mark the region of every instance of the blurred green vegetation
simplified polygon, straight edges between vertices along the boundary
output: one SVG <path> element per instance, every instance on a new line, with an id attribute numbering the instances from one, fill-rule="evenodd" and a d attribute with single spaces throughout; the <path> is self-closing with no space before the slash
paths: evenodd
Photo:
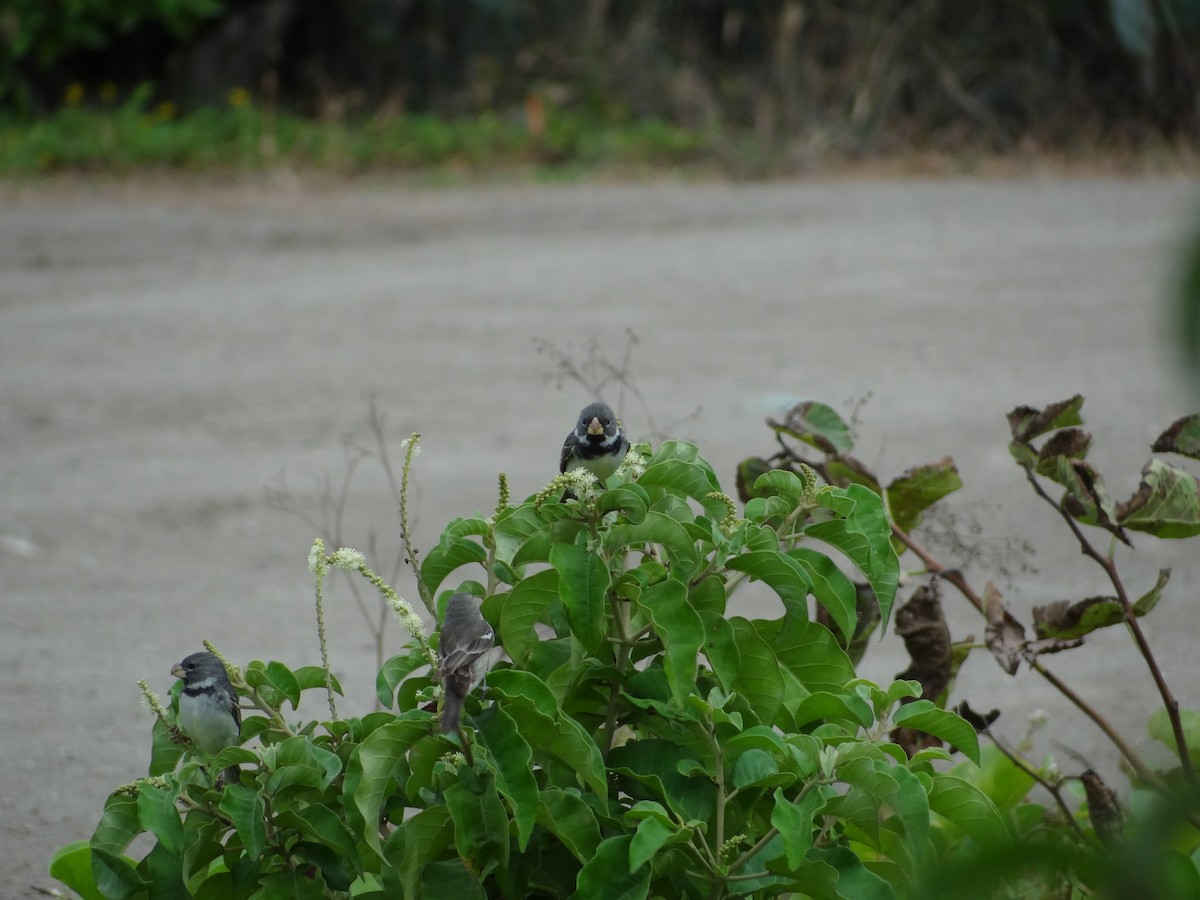
<path id="1" fill-rule="evenodd" d="M 1200 0 L 779 0 L 355 0 L 7 0 L 0 12 L 0 105 L 8 130 L 53 118 L 51 130 L 91 145 L 118 138 L 139 141 L 119 154 L 170 160 L 210 151 L 187 148 L 186 128 L 216 127 L 213 153 L 227 152 L 231 132 L 256 140 L 266 129 L 277 151 L 354 166 L 360 158 L 462 155 L 468 161 L 498 152 L 575 158 L 593 153 L 590 143 L 625 145 L 672 158 L 719 132 L 765 153 L 874 155 L 918 147 L 954 152 L 963 148 L 1002 153 L 1028 146 L 1073 151 L 1094 142 L 1198 141 L 1200 124 Z M 155 85 L 144 106 L 170 110 L 172 126 L 155 130 L 120 116 L 89 130 L 86 112 L 104 108 L 103 96 L 127 98 L 144 82 Z M 26 169 L 76 156 L 98 161 L 95 149 L 70 149 L 46 132 L 5 150 L 23 160 L 5 167 Z M 239 88 L 271 119 L 251 128 L 251 115 L 216 117 L 203 109 L 225 107 L 228 93 Z M 291 116 L 402 131 L 393 139 L 359 143 L 348 127 L 304 127 Z"/>

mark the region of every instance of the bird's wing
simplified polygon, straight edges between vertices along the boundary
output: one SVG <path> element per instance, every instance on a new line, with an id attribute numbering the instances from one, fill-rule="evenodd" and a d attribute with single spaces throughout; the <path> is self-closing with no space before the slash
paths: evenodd
<path id="1" fill-rule="evenodd" d="M 494 644 L 494 632 L 490 628 L 488 631 L 475 637 L 471 642 L 462 646 L 449 649 L 443 657 L 441 663 L 441 669 L 442 677 L 471 664 L 482 655 L 488 652 Z"/>
<path id="2" fill-rule="evenodd" d="M 560 456 L 560 473 L 565 473 L 568 465 L 572 457 L 575 439 L 574 430 L 567 437 L 563 445 Z"/>
<path id="3" fill-rule="evenodd" d="M 237 728 L 238 735 L 240 738 L 241 718 L 240 706 L 238 696 L 235 690 L 230 686 L 228 692 L 228 700 L 230 708 L 230 712 Z"/>

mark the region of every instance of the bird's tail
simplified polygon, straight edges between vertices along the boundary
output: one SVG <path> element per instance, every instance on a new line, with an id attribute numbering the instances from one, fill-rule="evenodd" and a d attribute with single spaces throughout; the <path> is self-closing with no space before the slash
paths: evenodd
<path id="1" fill-rule="evenodd" d="M 462 712 L 465 698 L 457 694 L 454 690 L 448 689 L 445 693 L 445 698 L 441 723 L 441 733 L 447 733 L 457 730 L 461 722 Z"/>

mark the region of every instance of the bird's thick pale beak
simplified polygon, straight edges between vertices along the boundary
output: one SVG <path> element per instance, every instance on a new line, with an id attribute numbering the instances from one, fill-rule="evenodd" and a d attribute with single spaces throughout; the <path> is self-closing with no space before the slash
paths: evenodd
<path id="1" fill-rule="evenodd" d="M 588 425 L 587 432 L 589 435 L 596 436 L 604 434 L 604 427 L 598 417 L 594 417 Z"/>
<path id="2" fill-rule="evenodd" d="M 184 678 L 184 670 L 181 663 L 176 663 L 171 670 L 171 675 L 180 678 Z"/>

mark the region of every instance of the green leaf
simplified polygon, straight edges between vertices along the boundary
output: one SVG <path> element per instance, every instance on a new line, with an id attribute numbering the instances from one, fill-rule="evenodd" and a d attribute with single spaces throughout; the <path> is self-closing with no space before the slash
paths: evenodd
<path id="1" fill-rule="evenodd" d="M 487 552 L 481 544 L 467 537 L 462 537 L 436 546 L 430 549 L 421 568 L 421 578 L 431 595 L 436 595 L 441 584 L 450 573 L 463 566 L 473 563 L 484 564 L 487 558 Z"/>
<path id="2" fill-rule="evenodd" d="M 665 804 L 686 821 L 696 819 L 707 820 L 715 808 L 716 787 L 709 779 L 687 777 L 679 772 L 678 767 L 684 748 L 680 745 L 664 739 L 650 738 L 635 740 L 611 750 L 608 760 L 610 771 L 627 776 L 652 789 L 653 793 L 650 797 L 634 783 L 625 785 L 626 794 L 639 799 L 651 799 Z"/>
<path id="3" fill-rule="evenodd" d="M 1025 406 L 1017 407 L 1007 415 L 1013 439 L 1018 442 L 1025 443 L 1049 431 L 1071 426 L 1081 425 L 1083 421 L 1079 413 L 1085 399 L 1078 394 L 1066 400 L 1051 404 L 1040 410 Z"/>
<path id="4" fill-rule="evenodd" d="M 139 787 L 137 798 L 138 818 L 141 829 L 152 834 L 171 856 L 178 858 L 183 854 L 184 834 L 183 823 L 176 802 L 179 792 L 179 784 L 173 783 L 169 789 L 162 789 L 143 782 Z"/>
<path id="5" fill-rule="evenodd" d="M 689 603 L 686 585 L 679 581 L 668 579 L 648 587 L 643 594 L 639 605 L 647 611 L 664 646 L 664 668 L 675 702 L 682 705 L 688 695 L 694 692 L 697 666 L 697 655 L 705 639 L 704 625 L 700 617 Z"/>
<path id="6" fill-rule="evenodd" d="M 788 508 L 793 510 L 805 494 L 804 485 L 800 478 L 793 471 L 782 469 L 773 469 L 758 477 L 753 485 L 753 494 L 758 497 L 769 497 L 774 496 L 782 498 L 788 501 Z"/>
<path id="7" fill-rule="evenodd" d="M 1200 534 L 1200 487 L 1195 476 L 1188 472 L 1171 466 L 1157 459 L 1151 459 L 1142 470 L 1142 479 L 1138 489 L 1130 499 L 1116 507 L 1115 518 L 1122 527 L 1149 533 L 1161 538 L 1185 538 Z"/>
<path id="8" fill-rule="evenodd" d="M 752 787 L 770 788 L 793 783 L 797 779 L 794 773 L 781 771 L 779 765 L 773 757 L 762 750 L 751 748 L 738 756 L 734 762 L 732 777 L 734 788 L 741 789 Z"/>
<path id="9" fill-rule="evenodd" d="M 619 835 L 603 841 L 592 858 L 585 865 L 578 875 L 576 900 L 589 900 L 602 897 L 606 900 L 641 900 L 648 896 L 651 873 L 650 866 L 643 866 L 636 871 L 630 872 L 630 849 L 633 838 L 627 835 Z"/>
<path id="10" fill-rule="evenodd" d="M 789 615 L 775 635 L 764 635 L 770 642 L 776 659 L 786 667 L 804 687 L 811 691 L 828 691 L 839 693 L 855 675 L 852 663 L 831 632 L 821 625 Z"/>
<path id="11" fill-rule="evenodd" d="M 501 611 L 499 628 L 502 645 L 517 666 L 528 666 L 530 653 L 540 640 L 534 626 L 541 619 L 549 605 L 558 600 L 559 573 L 553 569 L 548 569 L 525 578 L 507 594 Z"/>
<path id="12" fill-rule="evenodd" d="M 52 857 L 49 863 L 49 874 L 64 885 L 75 892 L 84 900 L 104 900 L 103 895 L 99 893 L 92 875 L 91 850 L 88 841 L 81 840 L 70 843 L 60 848 Z"/>
<path id="13" fill-rule="evenodd" d="M 944 457 L 932 463 L 910 469 L 890 483 L 886 490 L 887 506 L 896 525 L 905 531 L 910 531 L 920 523 L 923 511 L 944 497 L 962 487 L 962 481 L 951 457 Z"/>
<path id="14" fill-rule="evenodd" d="M 338 858 L 350 864 L 360 876 L 364 870 L 358 852 L 358 841 L 335 810 L 322 804 L 312 803 L 279 813 L 276 817 L 277 826 L 290 827 L 310 840 L 314 840 L 334 851 Z"/>
<path id="15" fill-rule="evenodd" d="M 606 548 L 613 553 L 625 547 L 641 544 L 661 544 L 671 565 L 673 574 L 681 580 L 688 580 L 695 574 L 700 558 L 694 542 L 685 529 L 678 521 L 660 512 L 651 510 L 643 521 L 636 524 L 617 524 L 608 529 L 605 539 Z"/>
<path id="16" fill-rule="evenodd" d="M 381 705 L 388 709 L 394 707 L 396 687 L 413 671 L 429 665 L 429 659 L 424 653 L 415 648 L 404 654 L 395 656 L 387 660 L 377 674 L 376 683 L 376 695 Z"/>
<path id="17" fill-rule="evenodd" d="M 835 456 L 849 452 L 854 445 L 849 426 L 829 405 L 815 401 L 802 401 L 789 408 L 782 421 L 768 420 L 768 425 L 778 433 L 786 434 L 804 442 L 827 454 Z"/>
<path id="18" fill-rule="evenodd" d="M 609 572 L 603 560 L 595 553 L 580 545 L 568 544 L 556 544 L 550 550 L 550 563 L 558 573 L 558 591 L 566 609 L 572 632 L 592 655 L 599 655 L 607 636 L 607 593 L 610 583 Z"/>
<path id="19" fill-rule="evenodd" d="M 282 699 L 287 699 L 295 710 L 299 704 L 301 688 L 298 681 L 289 668 L 280 662 L 272 661 L 265 664 L 256 660 L 248 664 L 244 672 L 246 682 L 256 688 L 268 687 Z"/>
<path id="20" fill-rule="evenodd" d="M 644 472 L 638 479 L 637 484 L 646 491 L 653 502 L 663 491 L 681 498 L 691 498 L 699 503 L 709 517 L 719 520 L 725 513 L 723 502 L 708 497 L 708 493 L 721 491 L 717 477 L 709 464 L 699 457 L 695 445 L 680 441 L 669 441 L 663 445 L 649 462 Z"/>
<path id="21" fill-rule="evenodd" d="M 814 588 L 807 568 L 796 559 L 778 550 L 761 550 L 744 553 L 726 561 L 726 569 L 744 572 L 754 580 L 760 580 L 767 584 L 782 600 L 787 611 L 798 617 L 808 619 L 807 595 Z"/>
<path id="22" fill-rule="evenodd" d="M 265 846 L 266 838 L 264 821 L 265 809 L 262 795 L 257 790 L 238 785 L 229 785 L 223 793 L 219 805 L 220 810 L 232 821 L 250 859 L 258 859 Z"/>
<path id="23" fill-rule="evenodd" d="M 384 857 L 388 865 L 383 870 L 385 886 L 392 887 L 391 896 L 397 894 L 395 887 L 388 884 L 391 871 L 398 871 L 401 891 L 404 897 L 415 897 L 424 869 L 454 842 L 454 828 L 449 809 L 443 804 L 418 811 L 404 821 L 404 826 L 395 830 L 384 847 Z"/>
<path id="24" fill-rule="evenodd" d="M 1172 452 L 1195 459 L 1200 459 L 1200 414 L 1193 414 L 1180 418 L 1158 437 L 1152 447 L 1153 452 Z"/>
<path id="25" fill-rule="evenodd" d="M 636 872 L 653 858 L 678 832 L 674 827 L 659 817 L 651 816 L 639 820 L 631 842 L 629 857 L 627 865 L 630 872 Z"/>
<path id="26" fill-rule="evenodd" d="M 472 871 L 483 877 L 496 867 L 507 868 L 509 860 L 509 821 L 496 789 L 493 773 L 487 772 L 481 777 L 462 766 L 459 771 L 459 780 L 446 789 L 444 796 L 454 824 L 454 843 L 459 855 Z"/>
<path id="27" fill-rule="evenodd" d="M 293 674 L 302 692 L 305 690 L 318 689 L 322 691 L 326 690 L 325 671 L 321 666 L 309 665 L 294 670 Z M 337 695 L 345 696 L 342 688 L 337 678 L 331 672 L 330 676 L 332 688 Z"/>
<path id="28" fill-rule="evenodd" d="M 600 831 L 594 810 L 574 791 L 551 787 L 540 791 L 537 823 L 554 835 L 581 863 L 585 863 L 593 856 L 600 841 Z"/>
<path id="29" fill-rule="evenodd" d="M 799 880 L 807 886 L 807 878 L 816 874 L 813 870 L 827 867 L 827 871 L 834 875 L 836 887 L 834 894 L 813 894 L 814 898 L 828 896 L 852 900 L 895 900 L 896 894 L 891 885 L 865 866 L 858 856 L 846 847 L 814 848 L 809 851 L 806 865 L 798 874 Z"/>
<path id="30" fill-rule="evenodd" d="M 368 846 L 378 854 L 382 853 L 379 831 L 375 825 L 379 820 L 386 801 L 396 789 L 395 781 L 407 749 L 430 731 L 430 715 L 421 711 L 410 711 L 375 729 L 354 749 L 347 764 L 343 788 L 347 808 L 354 808 L 363 819 L 362 833 Z"/>
<path id="31" fill-rule="evenodd" d="M 1200 712 L 1191 709 L 1179 708 L 1179 713 L 1184 739 L 1188 746 L 1189 755 L 1194 763 L 1200 763 Z M 1178 757 L 1180 753 L 1167 711 L 1160 707 L 1151 714 L 1148 724 L 1148 730 L 1151 737 L 1163 744 Z"/>
<path id="32" fill-rule="evenodd" d="M 852 639 L 857 627 L 857 591 L 853 583 L 828 556 L 808 548 L 798 547 L 785 554 L 800 564 L 807 572 L 811 585 L 811 591 L 819 603 L 824 607 L 843 634 L 847 642 Z"/>
<path id="33" fill-rule="evenodd" d="M 804 698 L 793 713 L 796 727 L 801 728 L 813 721 L 842 721 L 852 728 L 868 728 L 874 724 L 874 714 L 870 704 L 856 694 L 836 693 L 817 691 Z"/>
<path id="34" fill-rule="evenodd" d="M 783 838 L 788 868 L 794 870 L 799 868 L 805 856 L 813 846 L 814 816 L 824 805 L 830 788 L 824 787 L 809 790 L 797 803 L 787 799 L 780 788 L 774 792 L 775 803 L 772 809 L 770 820 L 772 825 L 778 829 Z"/>
<path id="35" fill-rule="evenodd" d="M 893 713 L 892 720 L 895 725 L 913 729 L 938 737 L 956 748 L 978 765 L 980 758 L 978 735 L 969 723 L 954 713 L 937 707 L 930 700 L 916 700 L 901 706 Z"/>
<path id="36" fill-rule="evenodd" d="M 479 746 L 486 751 L 496 775 L 498 789 L 510 802 L 517 827 L 518 848 L 523 852 L 526 848 L 536 820 L 539 803 L 538 788 L 532 765 L 533 755 L 528 742 L 522 736 L 515 721 L 504 710 L 497 707 L 488 714 L 477 718 L 477 733 Z"/>
<path id="37" fill-rule="evenodd" d="M 174 771 L 184 753 L 184 747 L 173 740 L 170 729 L 164 724 L 162 720 L 156 717 L 152 729 L 152 739 L 151 760 L 147 774 L 151 776 L 163 775 Z"/>
<path id="38" fill-rule="evenodd" d="M 644 521 L 650 502 L 647 492 L 637 484 L 623 484 L 603 492 L 597 500 L 597 510 L 601 513 L 617 512 L 626 521 L 635 525 Z"/>
<path id="39" fill-rule="evenodd" d="M 742 667 L 735 684 L 735 689 L 746 697 L 752 709 L 762 724 L 773 725 L 783 703 L 783 680 L 780 673 L 780 664 L 771 645 L 760 636 L 752 623 L 741 617 L 736 617 L 730 620 L 742 658 Z"/>
<path id="40" fill-rule="evenodd" d="M 122 854 L 141 830 L 136 799 L 122 794 L 114 794 L 106 801 L 101 819 L 90 840 L 92 871 L 93 880 L 101 894 L 112 897 L 125 897 L 141 889 L 143 882 L 130 862 Z"/>
<path id="41" fill-rule="evenodd" d="M 887 624 L 899 581 L 899 562 L 891 542 L 891 531 L 880 495 L 861 485 L 850 485 L 845 488 L 822 488 L 816 493 L 817 502 L 834 513 L 837 518 L 807 525 L 804 532 L 837 548 L 863 573 L 875 594 L 880 608 L 882 623 Z"/>
<path id="42" fill-rule="evenodd" d="M 993 847 L 1006 844 L 1010 839 L 1004 820 L 992 801 L 975 786 L 956 776 L 948 774 L 935 774 L 929 794 L 929 808 L 965 833 L 982 847 Z"/>

